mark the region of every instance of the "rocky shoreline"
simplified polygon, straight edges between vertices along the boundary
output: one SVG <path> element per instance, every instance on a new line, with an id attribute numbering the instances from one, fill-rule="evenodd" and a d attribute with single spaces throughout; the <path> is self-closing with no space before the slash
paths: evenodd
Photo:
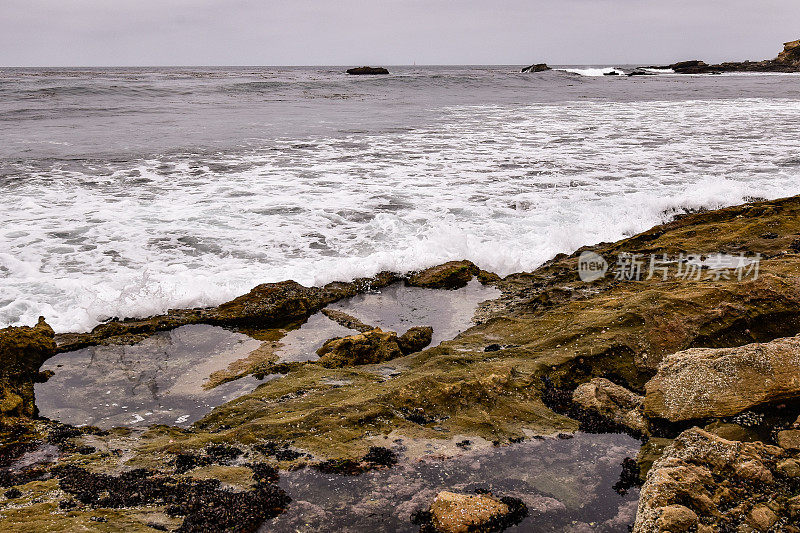
<path id="1" fill-rule="evenodd" d="M 670 69 L 679 74 L 711 74 L 727 72 L 767 72 L 790 73 L 800 72 L 800 39 L 784 43 L 784 50 L 773 59 L 758 61 L 726 62 L 718 64 L 708 64 L 700 60 L 683 61 L 669 65 L 648 67 L 654 69 Z"/>
<path id="2" fill-rule="evenodd" d="M 800 196 L 687 215 L 620 242 L 595 245 L 556 257 L 534 271 L 501 278 L 464 260 L 409 274 L 383 273 L 373 278 L 309 289 L 293 282 L 260 285 L 251 292 L 215 308 L 172 311 L 149 319 L 112 320 L 87 333 L 54 334 L 43 319 L 36 327 L 0 329 L 0 482 L 6 495 L 0 501 L 0 523 L 15 531 L 26 523 L 44 531 L 84 527 L 105 530 L 253 531 L 291 506 L 292 495 L 275 484 L 283 472 L 306 468 L 343 474 L 391 470 L 398 460 L 414 461 L 413 444 L 482 441 L 503 449 L 521 441 L 584 431 L 599 433 L 622 431 L 642 440 L 640 455 L 625 462 L 618 490 L 643 483 L 634 531 L 798 531 L 800 484 L 800 342 L 794 336 L 800 333 Z M 406 333 L 382 331 L 359 317 L 329 310 L 324 315 L 354 332 L 319 345 L 319 359 L 285 364 L 266 356 L 249 358 L 221 381 L 248 375 L 282 375 L 212 410 L 190 428 L 155 426 L 147 429 L 72 427 L 36 417 L 34 384 L 48 378 L 39 371 L 48 357 L 88 346 L 136 343 L 157 333 L 192 324 L 206 324 L 233 329 L 257 339 L 280 339 L 287 326 L 298 324 L 337 301 L 400 283 L 442 292 L 463 287 L 474 278 L 500 291 L 500 296 L 479 306 L 471 328 L 440 344 L 424 348 L 432 337 L 426 323 Z M 683 254 L 761 254 L 758 278 L 741 280 L 702 275 L 699 280 L 647 279 L 629 281 L 610 275 L 585 283 L 579 276 L 580 254 L 590 251 L 608 259 L 623 253 L 674 257 Z M 439 531 L 496 530 L 538 516 L 518 501 L 490 488 L 477 495 L 443 494 L 415 514 L 416 528 Z M 392 374 L 382 373 L 380 364 L 392 363 Z M 392 442 L 404 442 L 401 458 Z"/>

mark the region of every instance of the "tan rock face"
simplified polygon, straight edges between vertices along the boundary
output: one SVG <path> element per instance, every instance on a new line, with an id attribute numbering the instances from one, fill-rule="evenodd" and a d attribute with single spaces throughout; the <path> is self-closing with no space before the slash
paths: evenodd
<path id="1" fill-rule="evenodd" d="M 793 512 L 791 481 L 788 475 L 798 469 L 791 452 L 759 442 L 747 443 L 726 440 L 698 428 L 694 428 L 683 432 L 653 465 L 641 490 L 634 533 L 678 532 L 699 530 L 716 531 L 766 531 L 779 520 Z M 769 502 L 769 507 L 759 502 Z"/>
<path id="2" fill-rule="evenodd" d="M 644 434 L 648 433 L 648 424 L 642 413 L 643 397 L 632 392 L 604 378 L 595 378 L 590 381 L 579 386 L 573 393 L 573 401 L 584 409 L 598 414 L 632 430 Z"/>
<path id="3" fill-rule="evenodd" d="M 474 531 L 493 520 L 508 514 L 510 510 L 507 505 L 488 495 L 468 495 L 455 493 L 447 491 L 442 491 L 435 497 L 430 509 L 434 526 L 440 533 L 466 533 L 470 531 Z"/>
<path id="4" fill-rule="evenodd" d="M 732 416 L 754 407 L 770 403 L 800 398 L 800 337 L 791 337 L 760 344 L 751 344 L 736 348 L 704 349 L 691 349 L 678 352 L 666 358 L 659 367 L 656 375 L 646 385 L 646 394 L 644 402 L 645 414 L 675 422 L 702 418 Z"/>

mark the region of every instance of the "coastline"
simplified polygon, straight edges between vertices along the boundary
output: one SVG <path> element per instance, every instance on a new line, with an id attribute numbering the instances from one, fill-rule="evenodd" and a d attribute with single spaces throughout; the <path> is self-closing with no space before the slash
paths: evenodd
<path id="1" fill-rule="evenodd" d="M 144 320 L 111 321 L 86 334 L 55 335 L 41 326 L 42 340 L 32 349 L 43 361 L 55 353 L 103 343 L 134 344 L 160 331 L 201 323 L 236 329 L 255 338 L 293 322 L 300 322 L 336 301 L 398 283 L 415 283 L 431 290 L 453 290 L 474 277 L 502 292 L 499 297 L 478 306 L 472 327 L 441 344 L 390 360 L 398 372 L 388 377 L 380 374 L 374 364 L 329 368 L 312 362 L 283 365 L 281 377 L 265 382 L 251 392 L 217 407 L 188 429 L 160 425 L 146 430 L 74 428 L 31 417 L 33 382 L 48 378 L 39 374 L 40 363 L 23 367 L 5 363 L 17 348 L 4 345 L 4 397 L 21 396 L 21 403 L 3 401 L 3 456 L 6 466 L 45 445 L 58 447 L 57 461 L 38 463 L 4 473 L 3 485 L 33 496 L 21 507 L 2 501 L 4 521 L 14 516 L 48 520 L 70 489 L 76 468 L 113 476 L 137 468 L 166 473 L 176 470 L 177 458 L 191 461 L 188 476 L 198 473 L 205 458 L 211 479 L 225 479 L 251 492 L 254 503 L 264 496 L 262 483 L 249 481 L 252 469 L 222 464 L 208 453 L 216 446 L 236 447 L 251 461 L 292 469 L 324 466 L 332 471 L 360 471 L 387 467 L 364 459 L 373 447 L 415 448 L 414 443 L 451 442 L 434 452 L 445 457 L 461 450 L 451 444 L 467 439 L 506 447 L 523 440 L 584 431 L 594 432 L 623 431 L 648 443 L 666 444 L 694 426 L 705 429 L 701 439 L 763 439 L 766 443 L 747 452 L 754 457 L 767 452 L 781 459 L 763 461 L 778 487 L 787 477 L 774 469 L 796 456 L 793 446 L 780 447 L 774 432 L 792 431 L 800 391 L 794 390 L 749 402 L 740 412 L 712 411 L 676 418 L 653 404 L 652 387 L 668 359 L 701 348 L 720 350 L 773 341 L 800 333 L 800 290 L 794 281 L 800 264 L 800 196 L 687 215 L 619 242 L 584 247 L 569 256 L 562 254 L 533 271 L 499 278 L 466 262 L 453 262 L 412 276 L 387 273 L 372 278 L 308 289 L 292 282 L 263 285 L 217 308 L 182 310 Z M 587 250 L 608 258 L 621 254 L 761 254 L 760 273 L 756 280 L 646 281 L 624 282 L 609 276 L 587 284 L 578 277 L 579 257 Z M 694 516 L 679 510 L 680 518 L 715 530 L 714 521 L 750 522 L 755 503 L 742 509 L 702 505 L 670 497 L 657 484 L 676 449 L 670 447 L 647 479 L 635 532 L 653 531 L 667 507 L 685 506 Z M 589 383 L 612 392 L 600 377 L 633 394 L 630 406 L 606 401 L 619 392 L 593 393 L 595 400 L 576 404 L 573 391 Z M 66 512 L 76 523 L 89 520 L 102 505 L 91 498 Z M 120 509 L 108 512 L 108 527 L 135 524 L 137 511 Z M 737 426 L 736 417 L 745 412 L 771 414 L 756 425 Z M 794 509 L 783 495 L 773 513 L 777 521 Z M 163 505 L 150 499 L 132 507 L 163 514 Z M 11 328 L 1 331 L 6 339 L 32 328 Z M 631 424 L 630 411 L 641 414 L 644 425 Z M 413 452 L 404 452 L 404 460 L 416 460 Z M 61 496 L 43 496 L 56 489 Z M 698 454 L 691 464 L 704 463 Z"/>

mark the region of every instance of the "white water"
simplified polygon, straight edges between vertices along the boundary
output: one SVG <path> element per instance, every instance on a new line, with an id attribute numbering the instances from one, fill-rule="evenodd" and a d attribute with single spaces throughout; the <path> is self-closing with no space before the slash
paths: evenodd
<path id="1" fill-rule="evenodd" d="M 33 170 L 2 193 L 0 209 L 0 325 L 32 324 L 42 314 L 56 330 L 85 330 L 109 316 L 148 316 L 170 308 L 217 304 L 246 292 L 258 283 L 291 279 L 308 285 L 371 275 L 381 270 L 406 271 L 464 257 L 500 274 L 532 269 L 558 252 L 570 252 L 585 244 L 614 240 L 649 228 L 684 208 L 715 207 L 740 203 L 750 196 L 773 198 L 800 193 L 799 101 L 776 99 L 738 99 L 732 100 L 613 103 L 588 101 L 522 106 L 457 106 L 444 109 L 438 128 L 266 142 L 264 148 L 201 157 L 188 155 L 108 166 L 90 173 L 56 165 L 47 172 Z"/>

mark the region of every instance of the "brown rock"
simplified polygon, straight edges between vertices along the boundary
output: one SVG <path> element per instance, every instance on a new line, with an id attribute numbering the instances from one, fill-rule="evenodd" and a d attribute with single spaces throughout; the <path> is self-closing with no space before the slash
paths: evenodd
<path id="1" fill-rule="evenodd" d="M 785 430 L 778 433 L 777 437 L 777 441 L 779 446 L 785 449 L 800 450 L 800 430 Z"/>
<path id="2" fill-rule="evenodd" d="M 800 477 L 800 464 L 797 460 L 791 459 L 786 459 L 778 463 L 776 469 L 784 476 L 791 478 L 795 478 Z"/>
<path id="3" fill-rule="evenodd" d="M 749 515 L 748 522 L 759 531 L 768 531 L 778 520 L 778 516 L 766 505 L 760 504 L 753 508 Z"/>
<path id="4" fill-rule="evenodd" d="M 748 442 L 753 442 L 761 440 L 759 435 L 755 430 L 733 423 L 727 423 L 719 421 L 715 421 L 705 426 L 705 430 L 726 440 Z"/>
<path id="5" fill-rule="evenodd" d="M 643 397 L 632 392 L 604 378 L 595 378 L 590 381 L 579 386 L 573 393 L 573 402 L 586 410 L 600 415 L 620 425 L 646 435 L 649 431 L 648 424 L 642 413 Z"/>
<path id="6" fill-rule="evenodd" d="M 347 366 L 379 363 L 399 357 L 403 355 L 398 343 L 398 338 L 395 332 L 383 332 L 379 327 L 368 332 L 347 337 L 330 339 L 316 352 L 320 357 L 319 364 L 328 368 L 339 368 Z"/>
<path id="7" fill-rule="evenodd" d="M 398 338 L 398 344 L 403 354 L 407 355 L 421 350 L 430 344 L 432 339 L 433 328 L 428 326 L 417 326 L 409 329 L 408 331 Z"/>
<path id="8" fill-rule="evenodd" d="M 435 498 L 431 505 L 430 510 L 434 527 L 441 533 L 465 533 L 478 530 L 482 526 L 510 513 L 509 507 L 505 504 L 491 496 L 483 494 L 475 495 L 460 494 L 442 490 Z"/>
<path id="9" fill-rule="evenodd" d="M 466 286 L 469 281 L 480 272 L 479 268 L 471 262 L 466 261 L 453 261 L 423 270 L 410 276 L 407 283 L 411 286 L 438 289 L 456 289 Z"/>
<path id="10" fill-rule="evenodd" d="M 346 328 L 355 330 L 363 333 L 375 329 L 375 327 L 366 324 L 357 318 L 342 311 L 326 308 L 321 310 L 321 313 L 328 317 L 330 319 Z"/>
<path id="11" fill-rule="evenodd" d="M 688 349 L 669 356 L 660 364 L 656 375 L 646 385 L 646 394 L 644 402 L 645 415 L 664 418 L 674 422 L 704 418 L 732 416 L 754 407 L 770 403 L 800 398 L 800 337 L 789 337 L 761 344 L 751 344 L 735 348 L 703 349 Z"/>
<path id="12" fill-rule="evenodd" d="M 696 529 L 698 522 L 697 514 L 690 509 L 682 505 L 671 505 L 663 508 L 656 524 L 659 532 L 666 532 L 675 533 L 692 531 Z"/>
<path id="13" fill-rule="evenodd" d="M 34 416 L 36 412 L 34 394 L 34 382 L 41 380 L 39 369 L 44 362 L 56 352 L 56 345 L 53 339 L 54 333 L 52 329 L 41 316 L 35 327 L 10 327 L 0 330 L 0 415 L 11 416 Z"/>

